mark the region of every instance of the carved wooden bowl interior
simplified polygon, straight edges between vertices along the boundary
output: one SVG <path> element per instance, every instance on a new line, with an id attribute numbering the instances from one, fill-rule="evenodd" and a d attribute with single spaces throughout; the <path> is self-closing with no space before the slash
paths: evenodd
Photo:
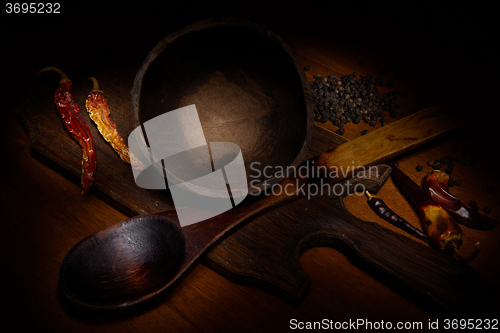
<path id="1" fill-rule="evenodd" d="M 275 176 L 276 167 L 297 166 L 304 158 L 312 135 L 313 119 L 310 89 L 301 65 L 282 39 L 260 25 L 235 19 L 214 19 L 196 23 L 163 39 L 150 53 L 137 74 L 132 92 L 135 122 L 137 126 L 168 111 L 192 104 L 196 106 L 207 142 L 233 142 L 240 146 L 245 164 L 248 179 L 261 189 L 281 180 Z"/>

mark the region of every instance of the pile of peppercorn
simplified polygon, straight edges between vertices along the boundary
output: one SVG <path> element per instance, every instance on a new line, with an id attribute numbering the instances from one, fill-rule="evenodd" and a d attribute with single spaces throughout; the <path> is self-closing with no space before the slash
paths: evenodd
<path id="1" fill-rule="evenodd" d="M 375 79 L 370 75 L 360 75 L 359 79 L 355 79 L 357 75 L 355 72 L 348 75 L 344 75 L 339 78 L 332 74 L 327 77 L 319 75 L 314 75 L 314 81 L 309 83 L 314 93 L 314 108 L 315 120 L 324 123 L 330 121 L 340 129 L 336 131 L 341 136 L 344 132 L 343 126 L 350 122 L 357 124 L 362 120 L 372 126 L 376 125 L 378 120 L 383 127 L 386 123 L 386 112 L 392 117 L 398 116 L 397 109 L 399 105 L 397 101 L 397 96 L 403 94 L 395 90 L 385 93 L 379 93 L 377 87 L 385 87 L 389 89 L 393 87 L 392 83 L 387 83 L 380 77 Z"/>

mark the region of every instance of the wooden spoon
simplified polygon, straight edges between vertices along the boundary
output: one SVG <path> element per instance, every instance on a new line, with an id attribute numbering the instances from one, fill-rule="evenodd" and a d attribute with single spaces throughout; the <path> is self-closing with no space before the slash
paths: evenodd
<path id="1" fill-rule="evenodd" d="M 126 308 L 144 303 L 163 292 L 179 279 L 206 249 L 230 229 L 260 212 L 301 197 L 304 193 L 301 186 L 320 181 L 336 182 L 352 175 L 354 170 L 381 162 L 425 143 L 459 126 L 458 120 L 451 115 L 439 112 L 438 107 L 432 107 L 411 115 L 344 144 L 329 152 L 321 154 L 301 164 L 310 168 L 324 166 L 338 173 L 330 172 L 326 175 L 312 179 L 298 175 L 293 178 L 286 178 L 280 185 L 288 190 L 277 194 L 261 195 L 257 197 L 249 197 L 241 204 L 222 214 L 199 223 L 189 225 L 181 228 L 175 210 L 161 212 L 133 217 L 102 230 L 82 240 L 70 250 L 63 261 L 60 271 L 60 288 L 63 296 L 73 304 L 89 309 L 113 309 Z"/>

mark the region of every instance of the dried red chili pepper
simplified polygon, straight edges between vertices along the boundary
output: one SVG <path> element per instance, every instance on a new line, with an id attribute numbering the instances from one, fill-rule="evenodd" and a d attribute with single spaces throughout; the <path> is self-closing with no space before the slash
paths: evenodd
<path id="1" fill-rule="evenodd" d="M 82 162 L 82 171 L 81 180 L 82 194 L 85 194 L 90 187 L 94 180 L 96 169 L 96 158 L 94 142 L 90 130 L 81 114 L 80 109 L 73 97 L 71 91 L 72 87 L 72 83 L 68 76 L 60 69 L 55 67 L 47 67 L 37 72 L 38 74 L 49 71 L 53 71 L 59 74 L 61 78 L 59 82 L 59 86 L 54 95 L 54 102 L 62 118 L 64 126 L 76 141 L 81 145 L 83 153 Z"/>
<path id="2" fill-rule="evenodd" d="M 446 190 L 449 177 L 446 173 L 439 170 L 433 170 L 425 177 L 424 184 L 424 189 L 434 201 L 442 207 L 459 223 L 471 228 L 481 230 L 488 230 L 494 228 L 499 222 L 467 208 L 460 200 L 448 192 Z"/>
<path id="3" fill-rule="evenodd" d="M 383 200 L 373 195 L 369 191 L 365 191 L 368 198 L 368 204 L 373 211 L 380 217 L 391 224 L 412 235 L 415 237 L 425 241 L 429 240 L 427 235 L 423 232 L 412 225 L 407 221 L 390 209 Z"/>
<path id="4" fill-rule="evenodd" d="M 475 243 L 475 251 L 468 259 L 464 258 L 459 252 L 459 247 L 461 246 L 463 238 L 461 229 L 447 211 L 433 201 L 434 200 L 396 166 L 392 164 L 392 169 L 391 176 L 395 184 L 407 199 L 413 208 L 419 215 L 422 225 L 429 238 L 430 245 L 434 248 L 447 253 L 451 253 L 456 259 L 466 262 L 472 260 L 479 253 L 479 242 Z"/>
<path id="5" fill-rule="evenodd" d="M 86 108 L 88 113 L 97 126 L 99 131 L 104 138 L 113 148 L 118 154 L 123 161 L 129 164 L 131 163 L 129 150 L 125 142 L 118 132 L 116 124 L 110 119 L 110 110 L 107 101 L 104 97 L 103 93 L 100 89 L 96 78 L 90 77 L 89 79 L 93 81 L 93 89 L 89 94 L 86 101 Z"/>

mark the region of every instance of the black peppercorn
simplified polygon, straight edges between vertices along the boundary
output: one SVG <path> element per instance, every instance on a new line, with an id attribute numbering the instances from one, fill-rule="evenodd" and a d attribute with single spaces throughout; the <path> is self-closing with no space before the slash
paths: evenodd
<path id="1" fill-rule="evenodd" d="M 379 93 L 375 85 L 386 85 L 380 77 L 376 79 L 369 75 L 364 76 L 360 74 L 359 79 L 355 79 L 358 73 L 352 73 L 348 75 L 342 75 L 338 80 L 333 73 L 324 78 L 320 75 L 314 75 L 314 82 L 310 83 L 314 93 L 314 110 L 315 114 L 322 114 L 322 119 L 327 119 L 337 126 L 342 126 L 352 121 L 355 125 L 362 120 L 374 127 L 379 119 L 382 126 L 386 125 L 385 112 L 389 113 L 393 117 L 397 117 L 397 112 L 396 110 L 399 106 L 396 99 L 399 94 L 394 91 L 384 94 Z M 340 114 L 337 111 L 342 110 Z"/>

